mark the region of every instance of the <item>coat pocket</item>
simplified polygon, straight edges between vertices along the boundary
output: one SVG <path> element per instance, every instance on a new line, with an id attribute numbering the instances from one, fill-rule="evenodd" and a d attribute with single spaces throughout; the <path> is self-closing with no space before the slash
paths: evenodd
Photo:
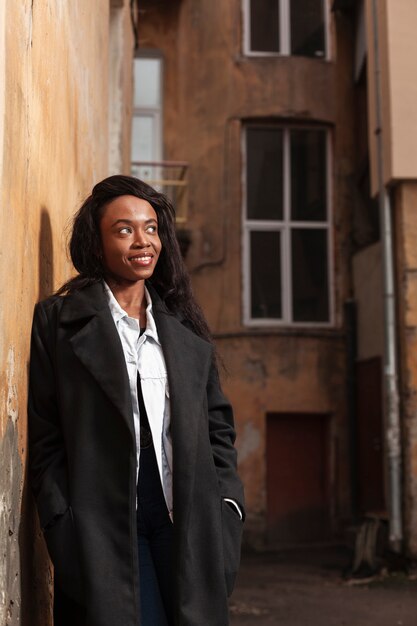
<path id="1" fill-rule="evenodd" d="M 239 516 L 238 512 L 233 509 L 234 508 L 222 499 L 221 503 L 222 513 L 223 550 L 224 556 L 224 563 L 227 594 L 230 595 L 233 590 L 240 562 L 241 546 L 243 523 Z"/>
<path id="2" fill-rule="evenodd" d="M 54 519 L 52 524 L 48 525 L 44 530 L 44 536 L 50 557 L 54 567 L 54 576 L 57 583 L 64 593 L 80 604 L 84 604 L 83 600 L 81 570 L 78 554 L 79 554 L 74 525 L 72 509 L 68 507 L 65 512 Z"/>

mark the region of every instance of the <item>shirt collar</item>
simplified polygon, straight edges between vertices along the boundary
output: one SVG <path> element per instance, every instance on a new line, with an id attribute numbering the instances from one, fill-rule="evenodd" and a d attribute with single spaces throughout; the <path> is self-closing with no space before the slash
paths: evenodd
<path id="1" fill-rule="evenodd" d="M 146 308 L 146 327 L 145 334 L 155 340 L 160 346 L 160 343 L 154 318 L 152 300 L 148 290 L 145 285 L 145 297 L 147 305 Z M 129 317 L 127 313 L 120 305 L 106 282 L 104 280 L 104 287 L 107 299 L 111 314 L 116 324 L 122 319 Z"/>

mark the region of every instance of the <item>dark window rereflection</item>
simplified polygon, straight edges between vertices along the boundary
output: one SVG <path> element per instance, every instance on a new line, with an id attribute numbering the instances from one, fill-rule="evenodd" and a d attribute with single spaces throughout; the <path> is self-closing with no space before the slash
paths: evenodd
<path id="1" fill-rule="evenodd" d="M 280 232 L 256 231 L 251 231 L 250 236 L 251 285 L 251 318 L 282 318 L 281 280 L 281 245 Z"/>
<path id="2" fill-rule="evenodd" d="M 281 220 L 283 215 L 283 190 L 282 169 L 283 157 L 282 150 L 283 143 L 282 139 L 283 135 L 282 129 L 264 128 L 247 128 L 247 219 Z"/>
<path id="3" fill-rule="evenodd" d="M 327 229 L 293 229 L 291 234 L 292 254 L 292 268 L 293 320 L 297 322 L 327 322 L 329 318 L 328 254 L 327 237 Z"/>
<path id="4" fill-rule="evenodd" d="M 250 48 L 252 51 L 267 52 L 279 52 L 280 48 L 279 31 L 279 0 L 251 0 L 250 5 Z"/>
<path id="5" fill-rule="evenodd" d="M 293 0 L 290 2 L 291 22 L 291 55 L 318 57 L 325 57 L 325 35 L 324 12 L 324 0 Z M 252 4 L 256 4 L 253 0 Z"/>
<path id="6" fill-rule="evenodd" d="M 292 129 L 290 137 L 291 149 L 291 212 L 292 220 L 303 221 L 326 221 L 326 199 L 327 195 L 326 188 L 326 133 L 322 130 L 296 130 Z"/>

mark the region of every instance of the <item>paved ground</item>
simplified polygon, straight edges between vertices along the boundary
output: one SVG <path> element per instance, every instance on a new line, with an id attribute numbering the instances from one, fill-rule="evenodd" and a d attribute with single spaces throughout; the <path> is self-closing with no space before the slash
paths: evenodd
<path id="1" fill-rule="evenodd" d="M 350 554 L 341 548 L 315 548 L 308 551 L 297 550 L 281 552 L 244 555 L 235 591 L 231 603 L 231 626 L 241 625 L 266 626 L 274 625 L 299 626 L 417 626 L 417 580 L 402 573 L 387 575 L 364 584 L 350 584 L 342 576 L 350 564 Z"/>

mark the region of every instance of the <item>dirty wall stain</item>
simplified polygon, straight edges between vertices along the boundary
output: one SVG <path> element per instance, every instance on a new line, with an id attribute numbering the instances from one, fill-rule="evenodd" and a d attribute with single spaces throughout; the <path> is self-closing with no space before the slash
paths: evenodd
<path id="1" fill-rule="evenodd" d="M 20 624 L 20 561 L 18 535 L 20 516 L 20 508 L 22 477 L 22 464 L 19 452 L 19 436 L 17 426 L 19 415 L 17 386 L 15 376 L 15 350 L 11 346 L 8 351 L 6 375 L 6 384 L 1 397 L 1 412 L 4 418 L 1 422 L 6 422 L 3 436 L 0 443 L 0 580 L 1 584 L 0 601 L 0 624 L 7 626 L 12 626 Z"/>

